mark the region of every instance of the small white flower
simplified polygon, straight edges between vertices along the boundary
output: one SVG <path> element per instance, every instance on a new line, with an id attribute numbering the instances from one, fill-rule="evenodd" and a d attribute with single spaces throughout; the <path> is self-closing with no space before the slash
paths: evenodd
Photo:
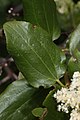
<path id="1" fill-rule="evenodd" d="M 70 87 L 68 88 L 62 88 L 62 89 L 57 91 L 54 95 L 54 99 L 55 97 L 57 101 L 57 103 L 62 103 L 58 105 L 58 111 L 62 111 L 61 110 L 66 113 L 67 113 L 70 111 L 67 109 L 71 108 L 72 110 L 70 116 L 70 120 L 80 120 L 80 73 L 79 72 L 75 72 L 73 75 L 73 79 L 70 80 L 72 81 Z"/>
<path id="2" fill-rule="evenodd" d="M 61 105 L 58 105 L 58 111 L 62 110 L 61 109 Z"/>
<path id="3" fill-rule="evenodd" d="M 80 120 L 80 112 L 76 111 L 78 110 L 73 109 L 70 115 L 70 120 Z"/>

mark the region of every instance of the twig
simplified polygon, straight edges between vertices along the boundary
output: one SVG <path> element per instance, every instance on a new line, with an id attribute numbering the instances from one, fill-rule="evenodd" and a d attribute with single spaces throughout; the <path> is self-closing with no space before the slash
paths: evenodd
<path id="1" fill-rule="evenodd" d="M 8 81 L 10 78 L 10 76 L 7 76 L 1 80 L 0 81 L 0 86 L 4 83 Z"/>
<path id="2" fill-rule="evenodd" d="M 9 68 L 7 63 L 5 63 L 4 66 L 4 68 L 6 72 L 8 75 L 9 76 L 11 77 L 9 78 L 14 78 L 16 81 L 17 79 L 18 78 L 16 74 L 12 72 L 13 71 Z"/>
<path id="3" fill-rule="evenodd" d="M 7 76 L 1 80 L 0 81 L 0 85 L 1 85 L 6 82 L 10 80 L 10 79 L 17 80 L 18 77 L 17 76 L 13 71 L 9 68 L 8 63 L 13 61 L 13 59 L 8 58 L 10 59 L 0 58 L 0 65 L 4 70 L 7 74 Z"/>
<path id="4" fill-rule="evenodd" d="M 0 37 L 4 36 L 3 35 L 3 31 L 4 30 L 0 29 Z"/>
<path id="5" fill-rule="evenodd" d="M 68 72 L 65 72 L 64 77 L 65 82 L 66 86 L 69 86 L 70 85 L 70 81 L 68 77 Z"/>

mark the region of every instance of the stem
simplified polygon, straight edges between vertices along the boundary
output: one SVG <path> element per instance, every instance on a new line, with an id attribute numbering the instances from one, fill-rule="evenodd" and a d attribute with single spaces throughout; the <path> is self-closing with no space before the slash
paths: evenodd
<path id="1" fill-rule="evenodd" d="M 67 87 L 70 86 L 70 81 L 68 76 L 68 72 L 65 72 L 64 77 L 65 83 Z"/>
<path id="2" fill-rule="evenodd" d="M 64 87 L 64 85 L 61 81 L 57 79 L 56 81 L 60 86 Z"/>
<path id="3" fill-rule="evenodd" d="M 8 80 L 9 82 L 10 76 L 7 76 L 1 80 L 0 81 L 0 87 L 4 82 L 5 84 Z"/>

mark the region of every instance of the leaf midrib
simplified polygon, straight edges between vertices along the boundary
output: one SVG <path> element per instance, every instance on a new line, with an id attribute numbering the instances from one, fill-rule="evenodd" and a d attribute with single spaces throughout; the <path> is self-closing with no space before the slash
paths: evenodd
<path id="1" fill-rule="evenodd" d="M 51 56 L 43 44 L 42 46 L 45 50 L 49 56 L 54 67 L 55 69 L 55 66 L 53 60 Z M 19 26 L 24 32 L 26 31 L 22 28 L 24 27 Z M 36 41 L 40 43 L 41 42 L 36 39 Z M 54 44 L 53 41 L 52 44 Z M 54 78 L 56 79 L 55 76 Z M 56 72 L 56 68 L 55 71 Z M 24 37 L 24 39 L 25 39 L 25 38 Z M 58 73 L 56 73 L 56 74 L 57 74 Z"/>
<path id="2" fill-rule="evenodd" d="M 29 44 L 25 42 L 26 39 L 24 38 L 23 37 L 19 32 L 18 34 L 18 31 L 13 28 L 9 25 L 6 26 L 8 26 L 12 29 L 23 39 L 26 45 L 27 44 L 29 46 L 36 55 L 44 65 L 49 72 L 54 79 L 56 77 L 54 76 L 53 75 L 53 74 L 48 67 L 44 62 L 42 59 L 34 50 Z"/>
<path id="3" fill-rule="evenodd" d="M 31 67 L 35 70 L 46 78 L 47 79 L 46 77 L 49 77 L 44 75 L 44 74 L 39 71 L 39 70 L 34 67 L 33 66 L 23 55 L 24 54 L 20 54 L 22 53 L 18 51 L 19 53 L 23 58 L 23 60 L 24 58 L 27 63 L 28 61 L 28 65 L 29 63 Z M 52 79 L 50 78 L 48 78 L 48 79 Z M 15 48 L 17 51 L 16 47 Z"/>
<path id="4" fill-rule="evenodd" d="M 54 67 L 55 69 L 55 66 L 53 60 L 51 56 L 43 44 L 42 46 L 45 50 L 49 56 Z M 26 31 L 22 28 L 24 27 L 19 26 L 24 32 Z M 36 41 L 40 43 L 41 42 L 36 39 Z M 55 76 L 54 78 L 56 79 Z M 25 39 L 25 38 L 24 37 L 24 39 Z M 27 37 L 27 39 L 28 39 L 28 38 Z M 25 41 L 25 43 L 26 43 L 26 42 Z M 56 73 L 56 70 L 55 71 Z"/>

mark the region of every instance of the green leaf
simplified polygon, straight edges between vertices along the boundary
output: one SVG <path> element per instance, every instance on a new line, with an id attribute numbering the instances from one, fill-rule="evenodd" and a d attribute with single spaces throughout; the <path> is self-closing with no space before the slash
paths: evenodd
<path id="1" fill-rule="evenodd" d="M 75 58 L 71 57 L 68 63 L 68 70 L 70 77 L 72 76 L 75 71 L 80 71 L 80 63 L 77 62 Z"/>
<path id="2" fill-rule="evenodd" d="M 57 109 L 57 103 L 53 97 L 53 95 L 54 91 L 50 91 L 50 92 L 43 103 L 43 105 L 47 108 L 48 112 L 45 118 L 43 119 L 46 120 L 68 120 L 69 119 L 68 116 L 69 118 L 68 114 L 67 114 L 63 112 L 58 112 Z"/>
<path id="3" fill-rule="evenodd" d="M 32 111 L 35 107 L 39 107 L 39 105 L 41 105 L 44 99 L 48 92 L 48 90 L 44 90 L 43 88 L 39 89 L 35 89 L 27 85 L 27 84 L 26 80 L 22 79 L 24 80 L 19 80 L 12 83 L 0 96 L 0 120 L 36 120 L 36 118 L 32 115 Z"/>
<path id="4" fill-rule="evenodd" d="M 27 80 L 32 86 L 37 87 L 41 86 L 48 87 L 49 87 L 55 84 L 56 81 L 61 77 L 62 77 L 65 71 L 65 64 L 64 66 L 65 57 L 63 53 L 61 51 L 51 40 L 51 38 L 46 31 L 39 27 L 35 27 L 34 29 L 33 25 L 25 22 L 12 21 L 14 22 L 9 22 L 5 24 L 4 25 L 4 30 L 6 37 L 8 50 L 13 57 L 19 69 L 23 74 Z"/>
<path id="5" fill-rule="evenodd" d="M 75 30 L 71 35 L 70 37 L 70 41 L 69 48 L 71 53 L 74 53 L 75 49 L 79 49 L 80 47 L 80 23 L 77 28 Z"/>
<path id="6" fill-rule="evenodd" d="M 69 47 L 70 51 L 73 55 L 73 57 L 71 57 L 68 63 L 68 71 L 71 77 L 75 71 L 80 71 L 80 24 L 79 24 L 75 31 L 71 34 Z"/>
<path id="7" fill-rule="evenodd" d="M 71 57 L 68 63 L 68 70 L 71 77 L 75 71 L 80 71 L 80 52 L 77 50 L 75 50 L 74 53 L 74 57 Z"/>
<path id="8" fill-rule="evenodd" d="M 32 114 L 36 117 L 37 117 L 41 118 L 43 114 L 47 109 L 46 108 L 42 108 L 41 107 L 33 109 Z"/>
<path id="9" fill-rule="evenodd" d="M 52 40 L 54 40 L 58 38 L 60 34 L 60 31 L 59 26 L 57 20 L 56 10 L 56 6 L 54 0 L 23 0 L 23 5 L 25 20 L 33 24 L 33 25 L 37 25 L 41 27 L 47 31 L 52 37 Z"/>

